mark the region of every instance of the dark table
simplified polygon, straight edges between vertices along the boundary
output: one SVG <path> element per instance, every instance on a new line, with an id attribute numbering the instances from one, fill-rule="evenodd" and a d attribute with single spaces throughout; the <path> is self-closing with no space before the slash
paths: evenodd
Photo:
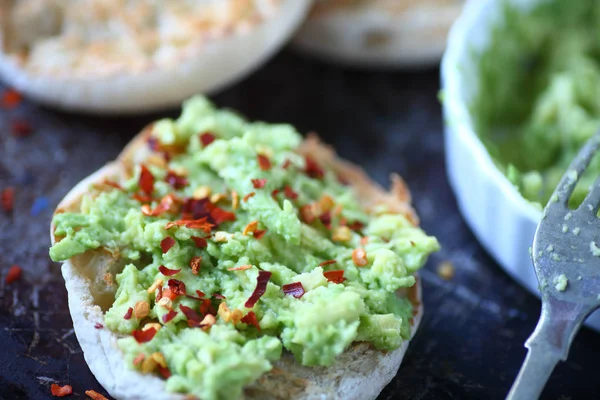
<path id="1" fill-rule="evenodd" d="M 535 326 L 539 311 L 539 301 L 511 280 L 484 251 L 463 221 L 446 178 L 440 105 L 437 100 L 438 70 L 407 72 L 370 72 L 347 70 L 305 59 L 290 52 L 284 52 L 249 78 L 213 98 L 218 105 L 235 108 L 250 118 L 293 123 L 303 132 L 315 130 L 343 156 L 363 166 L 378 182 L 385 183 L 390 172 L 399 171 L 409 183 L 424 229 L 440 238 L 443 249 L 433 257 L 421 275 L 424 285 L 425 318 L 396 378 L 381 394 L 380 399 L 500 399 L 505 396 L 525 354 L 523 343 Z M 0 189 L 11 185 L 16 189 L 14 213 L 0 212 L 0 266 L 2 274 L 0 285 L 0 397 L 7 399 L 50 399 L 50 383 L 71 384 L 77 397 L 89 388 L 105 393 L 87 368 L 73 331 L 67 307 L 67 298 L 59 266 L 48 259 L 49 223 L 53 208 L 74 184 L 116 156 L 121 149 L 144 125 L 160 116 L 177 116 L 178 109 L 159 114 L 122 118 L 102 118 L 60 113 L 25 101 L 16 109 L 0 111 Z M 600 335 L 584 327 L 575 341 L 568 361 L 558 366 L 543 398 L 551 399 L 591 399 L 600 388 L 600 380 L 595 375 L 600 346 Z M 29 122 L 33 130 L 29 137 L 17 138 L 10 134 L 14 122 L 21 120 Z M 438 276 L 437 267 L 442 261 L 450 261 L 456 268 L 456 276 L 447 282 Z M 9 267 L 14 264 L 23 267 L 23 279 L 8 286 L 3 279 Z"/>

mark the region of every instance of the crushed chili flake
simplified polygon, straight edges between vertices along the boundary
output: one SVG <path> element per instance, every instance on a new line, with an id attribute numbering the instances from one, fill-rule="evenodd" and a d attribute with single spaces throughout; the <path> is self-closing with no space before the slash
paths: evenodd
<path id="1" fill-rule="evenodd" d="M 305 173 L 312 178 L 318 179 L 322 179 L 324 176 L 324 171 L 319 165 L 313 158 L 309 156 L 305 156 Z"/>
<path id="2" fill-rule="evenodd" d="M 202 230 L 206 233 L 210 233 L 214 225 L 208 222 L 206 217 L 195 220 L 187 220 L 187 219 L 175 221 L 171 221 L 166 224 L 164 229 L 169 229 L 176 226 L 179 227 L 184 226 L 191 229 L 197 229 Z"/>
<path id="3" fill-rule="evenodd" d="M 264 188 L 264 187 L 266 184 L 267 180 L 265 179 L 251 179 L 251 183 L 252 182 L 254 188 L 257 189 Z"/>
<path id="4" fill-rule="evenodd" d="M 260 331 L 261 329 L 257 319 L 256 314 L 252 311 L 251 311 L 243 317 L 241 318 L 241 322 L 246 323 L 244 324 L 252 325 L 258 329 Z"/>
<path id="5" fill-rule="evenodd" d="M 157 368 L 160 374 L 164 379 L 169 379 L 167 378 L 171 377 L 171 373 L 169 369 L 167 367 L 157 366 Z"/>
<path id="6" fill-rule="evenodd" d="M 165 181 L 175 189 L 181 189 L 188 185 L 189 184 L 188 179 L 181 175 L 179 175 L 175 172 L 171 170 L 169 170 L 165 178 Z"/>
<path id="7" fill-rule="evenodd" d="M 202 301 L 206 294 L 199 290 L 196 290 L 196 294 L 199 296 L 197 297 L 190 295 L 186 295 L 186 297 L 194 300 L 198 300 Z"/>
<path id="8" fill-rule="evenodd" d="M 139 187 L 146 195 L 150 196 L 154 189 L 154 177 L 147 167 L 142 164 L 141 169 L 139 180 Z"/>
<path id="9" fill-rule="evenodd" d="M 272 274 L 272 272 L 260 270 L 257 279 L 257 285 L 249 299 L 246 301 L 245 306 L 247 308 L 251 308 L 255 305 L 262 295 L 266 292 L 267 284 Z"/>
<path id="10" fill-rule="evenodd" d="M 86 390 L 85 393 L 87 396 L 93 400 L 108 400 L 106 397 L 99 393 L 93 390 Z"/>
<path id="11" fill-rule="evenodd" d="M 287 184 L 284 188 L 284 193 L 286 197 L 292 200 L 296 200 L 298 197 L 299 196 L 297 192 L 296 192 L 288 185 Z"/>
<path id="12" fill-rule="evenodd" d="M 144 353 L 140 353 L 139 355 L 134 358 L 133 363 L 134 365 L 138 365 L 139 364 L 145 359 L 145 355 Z"/>
<path id="13" fill-rule="evenodd" d="M 358 266 L 366 266 L 368 263 L 366 252 L 363 248 L 357 248 L 353 250 L 352 255 L 352 259 L 355 265 Z"/>
<path id="14" fill-rule="evenodd" d="M 133 308 L 131 307 L 129 307 L 127 311 L 123 317 L 123 319 L 127 320 L 131 319 L 133 312 Z"/>
<path id="15" fill-rule="evenodd" d="M 256 194 L 255 192 L 252 192 L 248 193 L 248 194 L 244 196 L 243 201 L 246 202 Z"/>
<path id="16" fill-rule="evenodd" d="M 168 252 L 175 244 L 176 243 L 174 239 L 171 237 L 165 237 L 160 243 L 161 251 L 162 249 L 163 254 Z"/>
<path id="17" fill-rule="evenodd" d="M 200 134 L 200 141 L 204 147 L 205 147 L 211 144 L 216 138 L 217 137 L 213 134 L 209 132 L 205 132 L 205 133 Z"/>
<path id="18" fill-rule="evenodd" d="M 160 203 L 156 206 L 154 210 L 151 210 L 149 205 L 145 204 L 142 207 L 142 213 L 147 216 L 159 216 L 166 212 L 174 213 L 178 211 L 178 204 L 182 201 L 173 194 L 168 194 L 161 199 Z"/>
<path id="19" fill-rule="evenodd" d="M 186 295 L 186 287 L 185 283 L 179 280 L 175 279 L 169 279 L 168 284 L 170 290 L 177 296 L 182 295 Z"/>
<path id="20" fill-rule="evenodd" d="M 162 321 L 165 323 L 167 323 L 171 321 L 177 314 L 177 312 L 171 309 L 167 313 L 162 316 Z"/>
<path id="21" fill-rule="evenodd" d="M 345 281 L 347 279 L 343 276 L 344 274 L 344 270 L 332 270 L 334 271 L 329 271 L 322 273 L 329 282 L 337 283 L 341 283 Z"/>
<path id="22" fill-rule="evenodd" d="M 323 225 L 324 225 L 328 228 L 330 228 L 331 222 L 331 213 L 332 212 L 328 211 L 324 213 L 319 217 L 319 218 Z"/>
<path id="23" fill-rule="evenodd" d="M 179 307 L 182 312 L 186 317 L 188 321 L 188 325 L 191 327 L 198 326 L 201 320 L 201 317 L 191 308 L 181 304 L 180 303 Z"/>
<path id="24" fill-rule="evenodd" d="M 201 265 L 202 257 L 200 256 L 194 256 L 190 261 L 190 266 L 194 275 L 197 275 L 199 272 Z"/>
<path id="25" fill-rule="evenodd" d="M 300 208 L 300 216 L 302 221 L 307 224 L 311 224 L 315 219 L 316 218 L 313 212 L 311 205 L 305 205 L 301 207 Z"/>
<path id="26" fill-rule="evenodd" d="M 223 300 L 227 298 L 226 297 L 219 293 L 214 293 L 213 296 L 214 298 Z"/>
<path id="27" fill-rule="evenodd" d="M 296 298 L 300 298 L 305 294 L 305 290 L 301 282 L 292 282 L 294 283 L 287 284 L 282 286 L 282 289 L 285 295 L 290 295 Z"/>
<path id="28" fill-rule="evenodd" d="M 236 217 L 234 213 L 226 211 L 218 207 L 216 207 L 210 212 L 211 217 L 215 224 L 219 225 L 220 224 L 224 222 L 231 221 L 235 221 Z"/>
<path id="29" fill-rule="evenodd" d="M 201 304 L 200 305 L 200 312 L 204 315 L 209 315 L 207 314 L 216 315 L 216 311 L 213 306 L 211 301 L 208 299 L 203 299 Z"/>
<path id="30" fill-rule="evenodd" d="M 287 160 L 283 163 L 282 167 L 283 169 L 287 169 L 291 164 L 291 161 L 289 159 L 285 159 Z"/>
<path id="31" fill-rule="evenodd" d="M 349 229 L 353 230 L 354 231 L 362 231 L 364 227 L 364 224 L 359 221 L 355 221 L 347 225 Z"/>
<path id="32" fill-rule="evenodd" d="M 104 179 L 103 184 L 114 188 L 119 190 L 123 190 L 123 188 L 121 185 L 114 181 L 108 179 Z"/>
<path id="33" fill-rule="evenodd" d="M 70 395 L 73 393 L 72 386 L 68 385 L 61 386 L 57 384 L 52 384 L 51 387 L 51 392 L 53 396 L 58 397 L 62 397 Z"/>
<path id="34" fill-rule="evenodd" d="M 173 300 L 178 296 L 169 288 L 167 288 L 162 290 L 162 297 L 167 298 L 171 300 Z"/>
<path id="35" fill-rule="evenodd" d="M 94 328 L 97 329 L 102 329 L 104 326 L 100 323 L 95 323 Z"/>
<path id="36" fill-rule="evenodd" d="M 3 210 L 7 213 L 9 213 L 13 211 L 14 203 L 14 197 L 15 189 L 12 187 L 7 187 L 2 190 L 1 197 L 1 202 Z"/>
<path id="37" fill-rule="evenodd" d="M 170 269 L 166 267 L 163 265 L 162 264 L 159 268 L 160 273 L 165 276 L 171 276 L 175 275 L 181 271 L 181 269 Z"/>
<path id="38" fill-rule="evenodd" d="M 276 200 L 277 196 L 281 191 L 280 189 L 275 189 L 271 192 L 271 196 Z"/>
<path id="39" fill-rule="evenodd" d="M 185 201 L 182 210 L 182 220 L 198 220 L 210 217 L 210 212 L 214 206 L 211 202 L 209 198 L 206 197 L 202 198 L 190 198 Z"/>
<path id="40" fill-rule="evenodd" d="M 6 109 L 9 109 L 17 107 L 21 102 L 22 100 L 22 94 L 17 91 L 13 89 L 8 89 L 3 93 L 2 98 L 2 107 Z"/>
<path id="41" fill-rule="evenodd" d="M 332 264 L 335 264 L 337 261 L 333 259 L 329 260 L 327 260 L 320 263 L 319 266 L 324 266 Z"/>
<path id="42" fill-rule="evenodd" d="M 264 171 L 271 169 L 271 163 L 268 157 L 262 154 L 258 154 L 257 157 L 260 169 Z"/>
<path id="43" fill-rule="evenodd" d="M 152 198 L 151 196 L 144 195 L 137 193 L 136 193 L 132 195 L 132 199 L 144 204 L 147 203 L 151 203 L 153 199 Z"/>
<path id="44" fill-rule="evenodd" d="M 247 224 L 242 233 L 245 236 L 249 234 L 249 233 L 253 233 L 257 229 L 258 225 L 258 221 L 251 221 L 251 222 Z"/>
<path id="45" fill-rule="evenodd" d="M 163 290 L 162 286 L 158 286 L 157 288 L 158 290 L 155 299 L 157 302 L 161 300 L 163 295 Z"/>
<path id="46" fill-rule="evenodd" d="M 154 337 L 157 331 L 157 329 L 153 327 L 150 328 L 146 330 L 133 330 L 132 335 L 137 342 L 140 343 L 145 343 L 151 341 Z"/>
<path id="47" fill-rule="evenodd" d="M 16 120 L 12 122 L 11 134 L 16 137 L 24 137 L 29 136 L 32 132 L 32 128 L 30 124 L 26 121 L 22 120 Z"/>
<path id="48" fill-rule="evenodd" d="M 206 248 L 208 245 L 206 238 L 196 237 L 198 236 L 192 236 L 191 238 L 194 242 L 196 247 L 199 248 Z"/>
<path id="49" fill-rule="evenodd" d="M 260 239 L 265 235 L 267 230 L 266 229 L 262 230 L 258 230 L 257 228 L 257 230 L 253 232 L 254 237 L 259 240 Z"/>
<path id="50" fill-rule="evenodd" d="M 16 265 L 12 265 L 8 271 L 4 281 L 8 284 L 10 284 L 20 279 L 20 278 L 22 274 L 22 270 L 20 266 Z"/>
<path id="51" fill-rule="evenodd" d="M 239 266 L 226 269 L 229 271 L 242 271 L 247 270 L 253 267 L 251 266 L 253 265 L 243 265 Z"/>

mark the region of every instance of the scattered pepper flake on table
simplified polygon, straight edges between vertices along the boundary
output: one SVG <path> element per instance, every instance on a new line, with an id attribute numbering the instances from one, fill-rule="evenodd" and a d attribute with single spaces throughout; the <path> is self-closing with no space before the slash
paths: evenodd
<path id="1" fill-rule="evenodd" d="M 93 390 L 86 390 L 85 393 L 87 396 L 93 400 L 108 400 L 106 397 L 99 393 Z"/>
<path id="2" fill-rule="evenodd" d="M 51 392 L 53 396 L 58 397 L 64 397 L 72 394 L 73 393 L 72 386 L 68 385 L 61 386 L 57 384 L 52 384 L 51 387 Z"/>
<path id="3" fill-rule="evenodd" d="M 11 134 L 15 137 L 16 137 L 20 138 L 30 136 L 33 131 L 33 129 L 30 123 L 24 120 L 14 120 L 11 124 Z"/>
<path id="4" fill-rule="evenodd" d="M 7 213 L 9 213 L 13 211 L 14 203 L 14 199 L 15 189 L 12 187 L 7 187 L 2 190 L 1 197 L 1 202 L 3 210 Z"/>
<path id="5" fill-rule="evenodd" d="M 22 274 L 22 270 L 20 266 L 16 265 L 12 265 L 8 271 L 5 280 L 7 284 L 10 284 L 20 279 L 20 278 Z"/>
<path id="6" fill-rule="evenodd" d="M 6 89 L 2 95 L 2 99 L 1 104 L 2 104 L 2 108 L 7 109 L 12 109 L 18 107 L 22 101 L 22 94 L 14 89 Z"/>

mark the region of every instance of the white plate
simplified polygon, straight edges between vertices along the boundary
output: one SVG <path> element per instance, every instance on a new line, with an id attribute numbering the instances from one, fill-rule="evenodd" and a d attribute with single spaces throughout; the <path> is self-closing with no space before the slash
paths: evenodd
<path id="1" fill-rule="evenodd" d="M 491 29 L 502 15 L 502 1 L 490 0 L 469 0 L 450 32 L 447 49 L 442 62 L 442 83 L 444 94 L 444 104 L 446 160 L 449 179 L 457 199 L 462 215 L 482 245 L 507 273 L 539 298 L 538 282 L 532 266 L 529 252 L 541 212 L 522 197 L 518 191 L 496 167 L 486 149 L 475 133 L 473 121 L 469 109 L 470 101 L 477 92 L 477 63 L 473 54 L 482 49 L 489 43 Z M 586 325 L 600 331 L 600 311 L 587 318 Z M 529 8 L 541 0 L 508 0 L 523 9 Z"/>

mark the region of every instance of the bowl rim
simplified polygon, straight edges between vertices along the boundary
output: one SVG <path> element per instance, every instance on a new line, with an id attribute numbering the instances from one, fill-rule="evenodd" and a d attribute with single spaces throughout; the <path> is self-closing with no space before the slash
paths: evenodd
<path id="1" fill-rule="evenodd" d="M 470 48 L 469 31 L 482 20 L 482 16 L 488 8 L 501 6 L 502 2 L 494 0 L 467 0 L 461 14 L 452 27 L 449 33 L 447 47 L 441 63 L 441 75 L 443 94 L 443 107 L 445 115 L 445 124 L 450 127 L 449 131 L 458 136 L 463 143 L 478 161 L 478 167 L 487 175 L 494 185 L 499 187 L 512 206 L 520 215 L 537 223 L 541 218 L 543 212 L 531 202 L 525 199 L 519 191 L 497 167 L 487 149 L 475 131 L 472 118 L 472 114 L 463 96 L 464 82 L 460 64 L 467 57 L 473 57 Z"/>

